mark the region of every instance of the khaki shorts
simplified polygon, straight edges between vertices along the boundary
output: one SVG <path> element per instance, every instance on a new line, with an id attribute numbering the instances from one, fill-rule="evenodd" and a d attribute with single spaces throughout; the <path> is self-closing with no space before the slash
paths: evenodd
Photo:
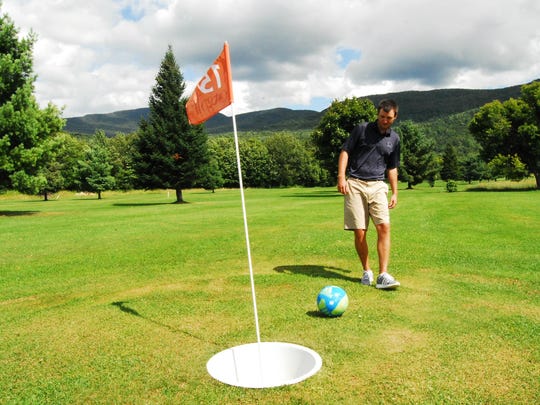
<path id="1" fill-rule="evenodd" d="M 344 202 L 344 230 L 364 229 L 368 229 L 369 219 L 371 217 L 375 225 L 386 223 L 390 223 L 390 218 L 388 204 L 388 185 L 383 181 L 366 181 L 350 178 L 348 180 L 349 193 L 345 195 Z"/>

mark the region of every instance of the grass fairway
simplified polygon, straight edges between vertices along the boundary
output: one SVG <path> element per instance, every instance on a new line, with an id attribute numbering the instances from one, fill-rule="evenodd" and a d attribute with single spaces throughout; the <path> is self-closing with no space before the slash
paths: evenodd
<path id="1" fill-rule="evenodd" d="M 444 187 L 419 186 L 416 190 L 401 190 L 398 207 L 392 212 L 393 244 L 390 270 L 403 285 L 392 293 L 359 285 L 360 267 L 352 245 L 352 234 L 342 230 L 342 197 L 331 188 L 260 190 L 245 190 L 262 341 L 294 342 L 319 352 L 324 365 L 318 374 L 296 385 L 262 390 L 231 387 L 209 377 L 205 364 L 214 354 L 230 347 L 256 341 L 239 190 L 220 190 L 215 193 L 198 190 L 184 192 L 189 204 L 175 205 L 165 192 L 104 193 L 103 200 L 64 193 L 56 200 L 45 202 L 11 193 L 0 197 L 0 404 L 207 404 L 320 404 L 324 403 L 455 404 L 540 404 L 540 192 L 468 192 L 446 193 Z M 319 289 L 330 284 L 342 286 L 349 295 L 350 307 L 341 318 L 329 319 L 317 316 L 315 302 Z M 374 251 L 374 228 L 370 232 L 370 248 Z"/>

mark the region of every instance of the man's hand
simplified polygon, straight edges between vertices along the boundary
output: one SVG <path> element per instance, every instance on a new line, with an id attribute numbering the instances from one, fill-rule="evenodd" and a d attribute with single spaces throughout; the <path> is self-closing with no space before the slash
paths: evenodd
<path id="1" fill-rule="evenodd" d="M 389 181 L 392 194 L 391 197 L 389 204 L 389 209 L 395 208 L 397 204 L 398 184 L 398 173 L 397 168 L 393 168 L 393 169 L 388 170 L 387 175 Z"/>
<path id="2" fill-rule="evenodd" d="M 337 185 L 337 189 L 341 194 L 345 195 L 349 192 L 346 175 L 345 175 L 348 162 L 348 152 L 341 150 L 338 161 L 338 170 Z"/>
<path id="3" fill-rule="evenodd" d="M 396 194 L 392 194 L 388 207 L 390 208 L 388 209 L 393 209 L 397 204 L 397 196 Z"/>
<path id="4" fill-rule="evenodd" d="M 345 176 L 338 176 L 337 189 L 340 193 L 344 195 L 348 194 L 349 190 L 348 189 L 348 185 L 347 180 Z"/>

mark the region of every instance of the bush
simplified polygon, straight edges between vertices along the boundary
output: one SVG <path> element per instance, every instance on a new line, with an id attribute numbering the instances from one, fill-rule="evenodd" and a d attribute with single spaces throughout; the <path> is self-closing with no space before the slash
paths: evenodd
<path id="1" fill-rule="evenodd" d="M 449 180 L 446 185 L 446 188 L 448 192 L 457 192 L 457 183 L 453 180 Z"/>

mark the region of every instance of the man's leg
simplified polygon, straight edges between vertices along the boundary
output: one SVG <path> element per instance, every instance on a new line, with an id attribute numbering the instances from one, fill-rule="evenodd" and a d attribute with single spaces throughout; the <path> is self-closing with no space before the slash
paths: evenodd
<path id="1" fill-rule="evenodd" d="M 345 196 L 344 203 L 344 229 L 354 231 L 354 242 L 356 251 L 364 271 L 360 282 L 365 285 L 371 285 L 373 282 L 373 274 L 369 266 L 368 250 L 368 246 L 366 238 L 367 229 L 369 222 L 369 208 L 365 194 L 365 182 L 348 179 L 349 191 Z"/>
<path id="2" fill-rule="evenodd" d="M 378 236 L 377 246 L 379 259 L 379 276 L 377 277 L 376 288 L 383 289 L 395 289 L 401 284 L 388 273 L 388 266 L 390 250 L 390 223 L 383 223 L 376 225 Z"/>
<path id="3" fill-rule="evenodd" d="M 378 237 L 377 243 L 377 247 L 379 262 L 379 274 L 387 272 L 388 268 L 389 259 L 391 242 L 390 235 L 390 224 L 388 223 L 377 224 L 376 226 Z"/>
<path id="4" fill-rule="evenodd" d="M 361 263 L 364 270 L 370 270 L 369 264 L 368 251 L 368 246 L 366 238 L 367 231 L 364 229 L 354 229 L 354 241 L 356 250 Z"/>

